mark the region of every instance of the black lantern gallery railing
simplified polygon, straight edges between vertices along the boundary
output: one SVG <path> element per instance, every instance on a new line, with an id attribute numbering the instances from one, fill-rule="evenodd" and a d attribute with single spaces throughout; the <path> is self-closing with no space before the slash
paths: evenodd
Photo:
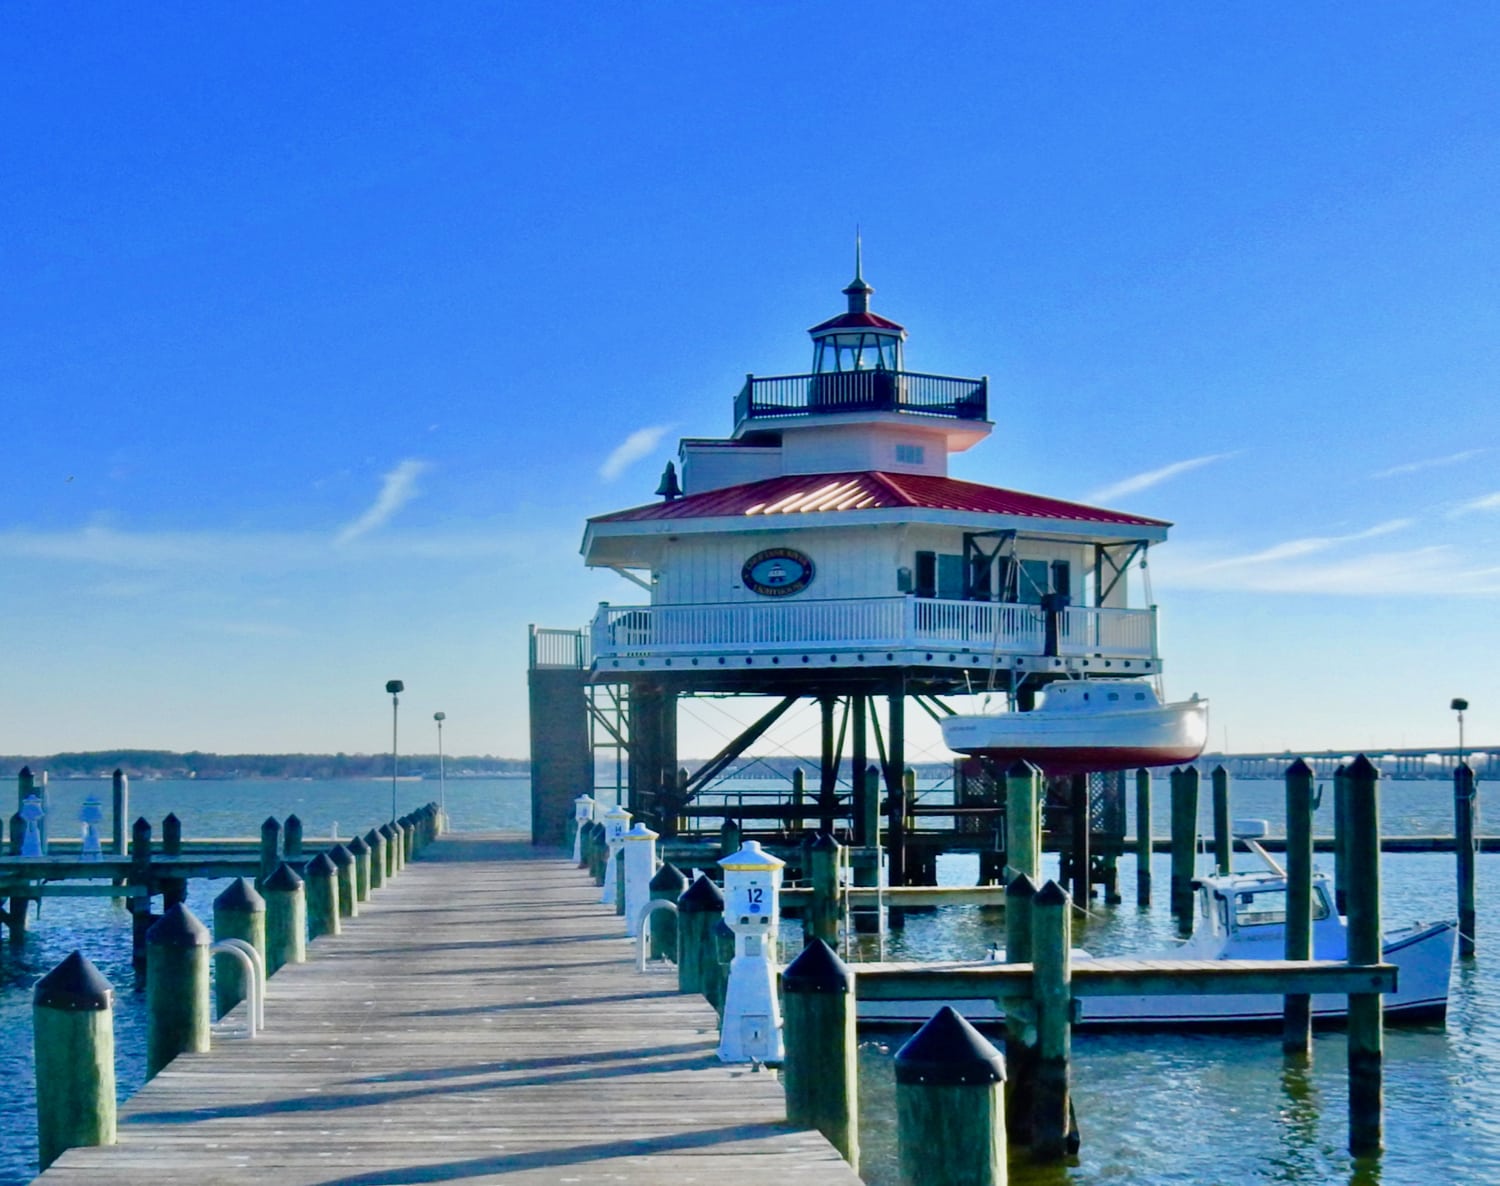
<path id="1" fill-rule="evenodd" d="M 965 420 L 987 420 L 987 378 L 974 379 L 880 370 L 869 370 L 769 377 L 749 375 L 735 402 L 736 425 L 755 419 L 877 411 L 903 412 Z"/>

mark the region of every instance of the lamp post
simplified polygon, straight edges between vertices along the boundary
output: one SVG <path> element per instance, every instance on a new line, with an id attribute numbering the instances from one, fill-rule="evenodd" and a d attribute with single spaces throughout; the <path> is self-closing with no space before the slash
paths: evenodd
<path id="1" fill-rule="evenodd" d="M 385 685 L 386 691 L 392 696 L 393 716 L 391 822 L 394 826 L 397 815 L 397 728 L 399 697 L 399 693 L 404 691 L 404 683 L 400 680 L 389 680 Z"/>
<path id="2" fill-rule="evenodd" d="M 1458 761 L 1461 765 L 1465 761 L 1464 746 L 1464 713 L 1469 707 L 1469 702 L 1462 698 L 1454 698 L 1451 702 L 1450 707 L 1457 715 L 1459 739 L 1458 750 Z"/>
<path id="3" fill-rule="evenodd" d="M 443 723 L 446 718 L 445 712 L 439 711 L 434 713 L 433 718 L 437 725 L 438 741 L 438 752 L 440 767 L 440 789 L 439 818 L 446 822 L 445 801 L 445 775 L 442 736 Z"/>

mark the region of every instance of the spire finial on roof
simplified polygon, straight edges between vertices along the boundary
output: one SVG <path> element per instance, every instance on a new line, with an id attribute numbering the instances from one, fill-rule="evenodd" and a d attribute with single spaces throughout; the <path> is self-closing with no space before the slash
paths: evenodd
<path id="1" fill-rule="evenodd" d="M 865 313 L 869 311 L 869 299 L 874 290 L 862 277 L 862 237 L 857 223 L 856 230 L 856 274 L 850 285 L 843 290 L 849 301 L 848 310 L 853 313 Z"/>

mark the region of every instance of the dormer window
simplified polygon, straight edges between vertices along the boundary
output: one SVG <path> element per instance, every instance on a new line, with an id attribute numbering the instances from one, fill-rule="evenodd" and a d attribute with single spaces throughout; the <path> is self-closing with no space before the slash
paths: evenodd
<path id="1" fill-rule="evenodd" d="M 901 464 L 920 465 L 924 463 L 925 457 L 925 446 L 909 444 L 895 444 L 895 461 Z"/>

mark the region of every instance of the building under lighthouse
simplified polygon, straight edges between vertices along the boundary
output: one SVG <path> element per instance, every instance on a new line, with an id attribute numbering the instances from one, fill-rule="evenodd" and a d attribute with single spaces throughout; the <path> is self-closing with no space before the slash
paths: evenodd
<path id="1" fill-rule="evenodd" d="M 817 818 L 844 828 L 854 845 L 875 845 L 880 824 L 875 789 L 856 778 L 852 795 L 837 796 L 836 732 L 845 736 L 853 770 L 865 770 L 874 731 L 893 839 L 899 839 L 905 708 L 908 700 L 987 688 L 1003 692 L 1024 710 L 1041 684 L 1064 676 L 1151 676 L 1161 672 L 1154 605 L 1131 605 L 1128 572 L 1168 535 L 1164 521 L 949 477 L 949 456 L 981 445 L 996 427 L 989 381 L 908 370 L 906 329 L 871 309 L 872 290 L 857 263 L 845 310 L 811 327 L 812 367 L 804 375 L 749 376 L 733 402 L 733 431 L 724 439 L 684 438 L 654 501 L 589 519 L 581 548 L 586 565 L 617 570 L 630 585 L 620 603 L 604 603 L 567 661 L 581 682 L 617 687 L 629 723 L 616 730 L 629 751 L 629 806 L 671 834 L 687 816 L 694 796 L 798 699 L 820 703 L 824 727 Z M 682 780 L 675 740 L 677 700 L 700 691 L 776 697 L 775 706 L 716 759 Z M 566 803 L 537 804 L 550 818 L 567 819 Z"/>

